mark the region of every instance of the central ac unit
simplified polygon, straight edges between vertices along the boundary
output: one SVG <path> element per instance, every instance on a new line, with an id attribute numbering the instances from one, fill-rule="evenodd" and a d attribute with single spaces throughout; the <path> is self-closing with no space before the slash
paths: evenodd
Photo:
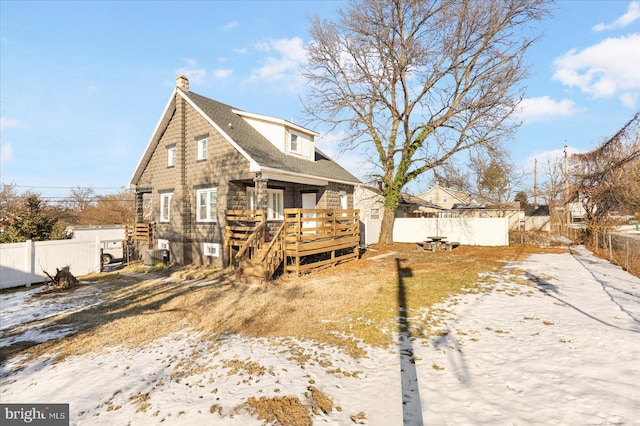
<path id="1" fill-rule="evenodd" d="M 149 266 L 153 266 L 159 263 L 169 263 L 169 251 L 165 249 L 155 249 L 153 250 L 146 250 L 144 257 L 144 265 Z"/>

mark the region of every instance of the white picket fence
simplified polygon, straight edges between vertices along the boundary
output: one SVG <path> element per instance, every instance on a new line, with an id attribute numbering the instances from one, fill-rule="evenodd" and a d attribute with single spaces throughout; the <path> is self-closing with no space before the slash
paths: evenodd
<path id="1" fill-rule="evenodd" d="M 447 241 L 458 242 L 463 245 L 494 246 L 507 246 L 509 242 L 509 227 L 508 218 L 504 217 L 498 218 L 396 218 L 394 222 L 393 241 L 397 243 L 413 243 L 425 241 L 430 236 L 445 236 Z M 373 244 L 378 242 L 381 224 L 381 220 L 366 219 L 364 225 L 364 244 Z"/>
<path id="2" fill-rule="evenodd" d="M 53 276 L 56 272 L 56 268 L 70 266 L 70 272 L 76 277 L 100 271 L 100 256 L 101 242 L 99 237 L 94 240 L 59 240 L 34 242 L 30 240 L 22 243 L 0 244 L 0 289 L 23 286 L 29 286 L 33 283 L 45 282 L 46 277 L 44 270 Z"/>

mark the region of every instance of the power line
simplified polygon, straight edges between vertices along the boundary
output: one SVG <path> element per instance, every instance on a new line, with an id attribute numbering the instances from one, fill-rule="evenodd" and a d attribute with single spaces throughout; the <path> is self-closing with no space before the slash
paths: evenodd
<path id="1" fill-rule="evenodd" d="M 86 187 L 78 186 L 74 186 L 70 187 L 66 186 L 43 186 L 29 185 L 25 185 L 3 184 L 5 185 L 12 186 L 18 188 L 26 188 L 49 189 L 78 189 L 76 188 L 84 189 L 90 189 L 94 190 L 99 189 L 126 189 L 126 186 L 108 187 L 104 187 L 84 186 Z"/>

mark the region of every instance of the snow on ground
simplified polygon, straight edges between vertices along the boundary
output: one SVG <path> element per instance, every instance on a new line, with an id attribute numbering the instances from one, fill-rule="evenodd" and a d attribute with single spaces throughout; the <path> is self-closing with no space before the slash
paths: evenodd
<path id="1" fill-rule="evenodd" d="M 42 342 L 71 334 L 76 330 L 67 327 L 54 330 L 44 330 L 44 325 L 33 327 L 23 332 L 19 326 L 35 320 L 42 320 L 63 314 L 70 314 L 90 307 L 99 302 L 100 290 L 94 286 L 81 286 L 87 282 L 80 282 L 80 287 L 72 293 L 62 295 L 54 292 L 48 293 L 46 286 L 37 286 L 24 291 L 12 292 L 0 294 L 0 347 L 7 346 L 19 341 L 25 341 Z"/>
<path id="2" fill-rule="evenodd" d="M 70 403 L 71 424 L 88 425 L 98 424 L 257 425 L 264 423 L 248 412 L 245 403 L 249 397 L 298 396 L 302 402 L 309 399 L 312 387 L 318 389 L 334 402 L 334 411 L 313 415 L 314 424 L 342 425 L 358 423 L 377 425 L 419 424 L 419 420 L 428 425 L 531 425 L 579 425 L 640 424 L 640 280 L 575 246 L 572 253 L 535 255 L 517 264 L 509 264 L 491 292 L 457 296 L 432 310 L 441 314 L 445 328 L 437 337 L 404 341 L 399 348 L 368 348 L 368 356 L 357 360 L 326 344 L 282 338 L 268 339 L 229 335 L 211 341 L 194 332 L 183 331 L 166 337 L 133 351 L 119 347 L 105 353 L 71 357 L 55 364 L 43 359 L 30 361 L 24 369 L 16 369 L 16 359 L 0 366 L 0 402 L 31 402 Z M 25 304 L 24 292 L 3 295 L 0 340 L 5 340 L 8 324 L 16 325 L 34 307 L 15 308 Z M 415 363 L 405 363 L 408 352 Z"/>

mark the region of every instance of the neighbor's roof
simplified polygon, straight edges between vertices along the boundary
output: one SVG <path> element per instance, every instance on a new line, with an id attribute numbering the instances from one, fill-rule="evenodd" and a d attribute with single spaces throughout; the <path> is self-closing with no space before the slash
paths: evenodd
<path id="1" fill-rule="evenodd" d="M 354 184 L 361 183 L 358 179 L 326 155 L 316 148 L 314 162 L 288 155 L 282 152 L 242 118 L 236 111 L 243 112 L 238 109 L 192 92 L 175 89 L 173 94 L 141 160 L 131 180 L 131 184 L 136 184 L 140 178 L 158 143 L 162 134 L 175 110 L 175 101 L 176 95 L 183 97 L 189 103 L 233 145 L 249 162 L 254 164 L 257 169 L 274 169 L 296 175 L 317 177 L 327 180 Z M 300 128 L 292 123 L 292 127 Z"/>
<path id="2" fill-rule="evenodd" d="M 439 189 L 447 193 L 451 196 L 456 198 L 462 202 L 466 203 L 470 203 L 473 199 L 469 195 L 461 191 L 450 188 L 445 187 L 436 183 L 433 187 L 426 191 L 418 195 L 418 197 L 427 197 L 429 193 L 437 189 Z"/>

